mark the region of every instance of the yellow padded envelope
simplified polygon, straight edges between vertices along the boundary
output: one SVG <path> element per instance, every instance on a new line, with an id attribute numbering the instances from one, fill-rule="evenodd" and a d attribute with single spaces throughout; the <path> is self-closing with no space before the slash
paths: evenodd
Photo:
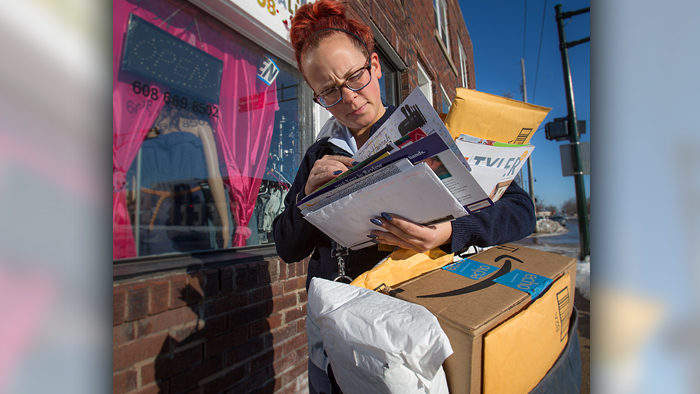
<path id="1" fill-rule="evenodd" d="M 484 338 L 484 355 L 482 389 L 482 394 L 503 394 L 528 393 L 536 386 L 554 364 L 568 340 L 569 319 L 572 312 L 573 298 L 569 275 L 565 274 L 553 283 L 549 290 L 527 308 L 491 331 Z"/>
<path id="2" fill-rule="evenodd" d="M 454 101 L 444 121 L 447 128 L 455 140 L 462 133 L 481 138 L 512 144 L 528 144 L 532 136 L 551 109 L 503 97 L 464 88 L 457 88 Z"/>

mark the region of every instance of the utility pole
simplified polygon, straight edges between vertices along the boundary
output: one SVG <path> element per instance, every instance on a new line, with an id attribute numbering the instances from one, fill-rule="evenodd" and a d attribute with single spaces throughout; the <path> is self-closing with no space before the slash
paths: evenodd
<path id="1" fill-rule="evenodd" d="M 536 214 L 536 206 L 534 190 L 534 179 L 532 161 L 532 156 L 527 158 L 528 173 L 529 191 L 533 204 Z M 526 75 L 525 73 L 524 58 L 521 58 L 522 83 L 523 102 L 527 103 Z"/>
<path id="2" fill-rule="evenodd" d="M 590 240 L 587 209 L 586 208 L 585 186 L 583 172 L 583 160 L 582 162 L 574 98 L 570 66 L 568 54 L 568 48 L 590 41 L 590 37 L 568 43 L 567 44 L 564 27 L 564 20 L 583 13 L 590 12 L 590 7 L 574 11 L 561 13 L 562 4 L 555 6 L 561 55 L 566 92 L 568 117 L 569 136 L 572 148 L 573 158 L 573 167 L 577 201 L 577 208 L 581 250 L 581 260 L 590 254 Z"/>

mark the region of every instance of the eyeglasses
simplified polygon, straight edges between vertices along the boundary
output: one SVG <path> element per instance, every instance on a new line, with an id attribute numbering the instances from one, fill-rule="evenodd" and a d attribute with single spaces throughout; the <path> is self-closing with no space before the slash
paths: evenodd
<path id="1" fill-rule="evenodd" d="M 328 108 L 340 102 L 342 98 L 341 88 L 344 86 L 353 91 L 359 91 L 366 87 L 371 81 L 371 61 L 367 65 L 355 72 L 341 84 L 327 89 L 313 97 L 313 100 L 324 108 Z"/>

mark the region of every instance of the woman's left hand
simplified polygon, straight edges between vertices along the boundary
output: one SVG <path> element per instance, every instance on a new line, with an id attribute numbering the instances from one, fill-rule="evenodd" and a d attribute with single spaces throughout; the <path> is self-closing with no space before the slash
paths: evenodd
<path id="1" fill-rule="evenodd" d="M 376 218 L 372 220 L 373 224 L 386 230 L 386 231 L 377 230 L 370 232 L 370 238 L 381 244 L 395 245 L 405 249 L 410 249 L 419 252 L 424 252 L 446 243 L 451 242 L 452 227 L 450 222 L 446 222 L 435 225 L 424 226 L 415 223 L 396 215 L 383 213 L 381 217 Z"/>

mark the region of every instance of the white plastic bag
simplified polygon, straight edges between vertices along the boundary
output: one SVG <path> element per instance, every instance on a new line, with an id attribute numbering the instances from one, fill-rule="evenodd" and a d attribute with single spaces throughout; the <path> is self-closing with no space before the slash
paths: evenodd
<path id="1" fill-rule="evenodd" d="M 442 363 L 453 352 L 448 339 L 434 315 L 423 307 L 370 290 L 314 277 L 310 283 L 307 310 L 307 326 L 314 329 L 308 330 L 310 349 L 313 342 L 317 354 L 320 346 L 325 350 L 333 370 L 337 383 L 345 394 L 360 393 L 417 393 L 448 394 L 447 383 Z M 327 361 L 315 357 L 312 361 L 321 367 L 327 365 Z"/>

